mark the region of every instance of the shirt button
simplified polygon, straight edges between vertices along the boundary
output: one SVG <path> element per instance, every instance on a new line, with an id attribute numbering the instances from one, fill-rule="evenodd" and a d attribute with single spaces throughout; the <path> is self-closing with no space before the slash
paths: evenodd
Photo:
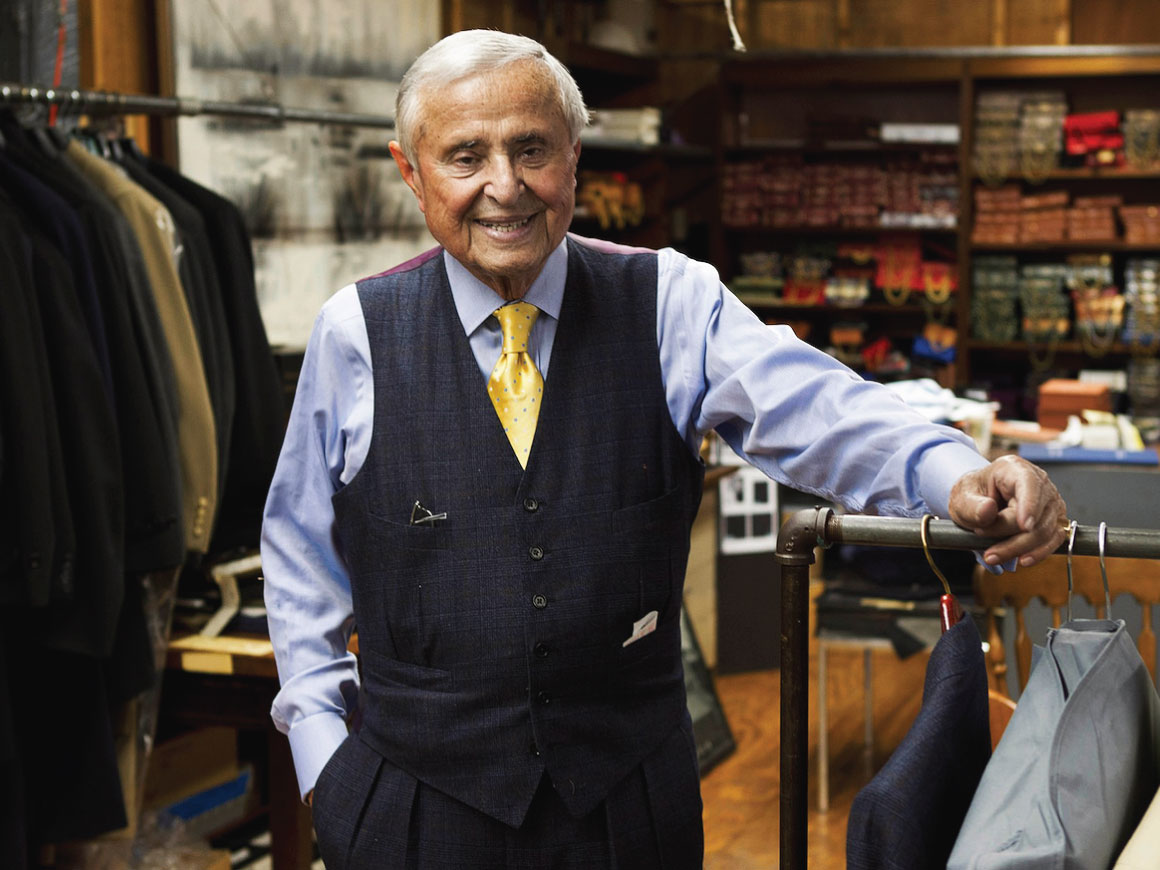
<path id="1" fill-rule="evenodd" d="M 532 560 L 537 561 L 542 560 L 544 556 L 544 550 L 538 546 L 532 546 L 529 550 L 529 554 Z"/>
<path id="2" fill-rule="evenodd" d="M 533 741 L 529 746 L 530 753 L 536 757 L 540 757 L 540 751 L 537 746 Z"/>
<path id="3" fill-rule="evenodd" d="M 534 650 L 535 655 L 540 658 L 546 658 L 549 654 L 549 647 L 544 643 L 540 642 L 535 645 Z"/>
<path id="4" fill-rule="evenodd" d="M 534 498 L 529 497 L 524 500 L 523 505 L 524 509 L 528 512 L 533 512 L 537 511 L 539 506 L 538 501 Z"/>
<path id="5" fill-rule="evenodd" d="M 545 691 L 540 691 L 537 695 L 537 702 L 542 705 L 547 705 L 551 702 L 551 697 L 549 693 Z"/>
<path id="6" fill-rule="evenodd" d="M 532 604 L 537 609 L 544 609 L 547 605 L 547 598 L 542 594 L 535 594 L 532 599 Z"/>

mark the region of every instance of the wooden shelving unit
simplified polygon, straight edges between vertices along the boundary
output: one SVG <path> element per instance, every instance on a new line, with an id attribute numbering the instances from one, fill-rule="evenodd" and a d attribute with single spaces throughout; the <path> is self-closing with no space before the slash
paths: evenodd
<path id="1" fill-rule="evenodd" d="M 960 331 L 953 380 L 962 387 L 997 374 L 1034 374 L 1036 345 L 1025 342 L 983 342 L 970 336 L 972 258 L 986 254 L 1014 254 L 1023 262 L 1059 262 L 1070 253 L 1107 252 L 1113 256 L 1118 281 L 1128 257 L 1160 257 L 1160 247 L 1123 241 L 1014 244 L 972 244 L 974 190 L 985 183 L 972 167 L 976 99 L 982 91 L 1062 90 L 1071 112 L 1160 107 L 1160 46 L 1048 46 L 1017 49 L 970 49 L 757 54 L 723 63 L 721 71 L 721 136 L 717 165 L 797 151 L 805 162 L 852 160 L 884 165 L 910 152 L 944 150 L 957 154 L 959 217 L 954 229 L 928 229 L 829 227 L 719 227 L 714 235 L 713 258 L 727 282 L 739 271 L 739 253 L 777 244 L 789 252 L 797 242 L 838 241 L 886 233 L 913 232 L 926 244 L 952 249 L 957 265 L 958 288 L 952 322 Z M 1160 203 L 1160 162 L 1146 167 L 1056 168 L 1022 184 L 1025 194 L 1062 189 L 1084 197 L 1105 191 L 1122 195 L 1127 203 Z M 911 123 L 957 123 L 960 133 L 958 145 L 860 142 L 826 143 L 810 133 L 810 122 L 819 118 Z M 766 315 L 880 321 L 902 313 L 895 306 L 868 304 L 860 308 L 824 307 L 815 312 L 746 295 L 743 299 Z M 1139 349 L 1117 342 L 1093 355 L 1083 342 L 1071 337 L 1052 346 L 1053 358 L 1065 372 L 1100 364 L 1119 367 Z M 922 308 L 914 304 L 906 316 L 921 317 Z"/>
<path id="2" fill-rule="evenodd" d="M 685 139 L 650 144 L 598 136 L 584 136 L 578 170 L 621 173 L 641 186 L 645 214 L 639 224 L 622 226 L 602 224 L 594 215 L 577 214 L 571 227 L 579 234 L 597 236 L 630 245 L 654 248 L 673 246 L 699 258 L 708 259 L 711 217 L 715 212 L 713 177 L 717 149 L 713 148 L 712 126 L 686 125 Z M 665 106 L 661 105 L 660 65 L 656 58 L 636 56 L 578 43 L 547 45 L 570 69 L 591 109 L 657 106 L 664 112 L 666 130 L 685 113 L 699 113 L 704 95 L 695 95 L 688 106 Z"/>

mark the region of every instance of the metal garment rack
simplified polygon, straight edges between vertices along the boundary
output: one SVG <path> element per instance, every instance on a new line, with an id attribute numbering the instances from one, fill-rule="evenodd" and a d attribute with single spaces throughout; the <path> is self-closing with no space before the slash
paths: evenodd
<path id="1" fill-rule="evenodd" d="M 322 110 L 285 107 L 279 104 L 218 101 L 181 97 L 169 97 L 101 91 L 43 87 L 0 81 L 0 105 L 32 104 L 59 107 L 71 114 L 185 116 L 209 115 L 259 119 L 277 122 L 300 122 L 393 129 L 395 120 L 391 117 Z"/>
<path id="2" fill-rule="evenodd" d="M 841 515 L 828 508 L 813 508 L 795 512 L 780 528 L 775 557 L 781 568 L 780 828 L 780 866 L 792 870 L 806 870 L 807 858 L 808 667 L 808 638 L 809 566 L 815 561 L 814 549 L 838 543 L 915 548 L 922 548 L 921 519 Z M 1104 556 L 1160 559 L 1160 530 L 1106 528 Z M 930 549 L 985 550 L 995 539 L 974 535 L 949 520 L 930 520 L 927 535 Z M 1075 555 L 1099 555 L 1099 527 L 1079 525 L 1071 551 Z M 1067 554 L 1066 544 L 1056 552 Z"/>

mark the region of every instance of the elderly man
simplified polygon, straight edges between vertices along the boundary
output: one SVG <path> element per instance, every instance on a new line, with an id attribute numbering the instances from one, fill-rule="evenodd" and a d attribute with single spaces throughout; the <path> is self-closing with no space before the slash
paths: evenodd
<path id="1" fill-rule="evenodd" d="M 772 478 L 856 509 L 911 516 L 932 512 L 1002 539 L 983 555 L 989 564 L 1038 561 L 1061 544 L 1065 504 L 1040 470 L 1017 459 L 987 464 L 961 435 L 926 422 L 882 387 L 867 383 L 783 329 L 762 325 L 720 283 L 713 269 L 670 250 L 629 249 L 568 235 L 586 108 L 572 77 L 538 42 L 501 33 L 478 31 L 450 35 L 418 58 L 400 85 L 392 153 L 440 248 L 342 290 L 323 306 L 309 344 L 285 444 L 266 509 L 262 551 L 270 627 L 283 685 L 272 714 L 289 739 L 327 868 L 700 867 L 703 852 L 696 754 L 683 689 L 678 619 L 691 525 L 702 490 L 701 438 L 711 429 Z M 346 647 L 356 625 L 361 649 L 358 663 Z"/>

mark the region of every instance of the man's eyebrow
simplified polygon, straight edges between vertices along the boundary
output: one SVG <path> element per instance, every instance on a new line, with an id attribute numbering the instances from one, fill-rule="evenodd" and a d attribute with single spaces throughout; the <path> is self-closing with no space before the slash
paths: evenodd
<path id="1" fill-rule="evenodd" d="M 513 144 L 526 144 L 532 142 L 542 142 L 547 140 L 546 135 L 538 131 L 533 130 L 521 134 L 512 138 Z"/>
<path id="2" fill-rule="evenodd" d="M 479 143 L 479 139 L 470 139 L 453 143 L 445 149 L 445 155 L 450 156 L 461 150 L 470 150 L 476 147 Z"/>

